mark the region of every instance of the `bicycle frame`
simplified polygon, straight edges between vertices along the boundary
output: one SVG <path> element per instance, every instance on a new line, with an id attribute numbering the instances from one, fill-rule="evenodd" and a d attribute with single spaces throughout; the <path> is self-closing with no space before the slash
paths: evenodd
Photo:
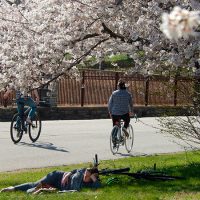
<path id="1" fill-rule="evenodd" d="M 26 128 L 26 122 L 25 124 L 26 120 L 25 117 L 26 117 L 31 109 L 31 108 L 32 107 L 28 106 L 24 108 L 23 109 L 23 117 L 22 118 L 19 116 L 22 123 L 22 129 L 23 131 L 27 131 Z"/>
<path id="2" fill-rule="evenodd" d="M 115 125 L 119 127 L 120 131 L 120 133 L 119 137 L 123 137 L 122 134 L 122 130 L 124 122 L 121 118 L 120 121 L 116 121 L 115 124 Z"/>
<path id="3" fill-rule="evenodd" d="M 28 107 L 24 112 L 25 115 L 28 114 L 31 109 L 32 108 L 28 106 Z"/>
<path id="4" fill-rule="evenodd" d="M 19 143 L 23 135 L 23 132 L 28 133 L 29 137 L 32 142 L 36 142 L 38 139 L 40 135 L 41 131 L 41 127 L 42 125 L 40 117 L 37 111 L 36 111 L 34 116 L 31 119 L 31 123 L 25 122 L 27 121 L 26 118 L 32 108 L 33 107 L 28 106 L 23 103 L 21 107 L 21 111 L 20 113 L 18 112 L 13 115 L 10 127 L 10 132 L 11 138 L 15 145 L 18 141 Z M 39 101 L 42 102 L 44 101 Z"/>

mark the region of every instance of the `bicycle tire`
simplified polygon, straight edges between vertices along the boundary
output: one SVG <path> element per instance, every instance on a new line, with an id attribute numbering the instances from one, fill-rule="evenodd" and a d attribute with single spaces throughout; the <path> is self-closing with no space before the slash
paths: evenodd
<path id="1" fill-rule="evenodd" d="M 129 133 L 128 137 L 124 136 L 125 138 L 125 147 L 128 153 L 130 153 L 132 149 L 134 141 L 134 132 L 133 128 L 131 124 L 130 123 L 127 129 L 128 134 Z"/>
<path id="2" fill-rule="evenodd" d="M 11 122 L 10 129 L 10 134 L 11 138 L 14 143 L 15 144 L 19 142 L 20 142 L 21 138 L 22 140 L 23 133 L 21 120 L 18 113 L 17 113 L 15 114 L 14 114 Z M 21 121 L 18 121 L 19 120 Z"/>
<path id="3" fill-rule="evenodd" d="M 158 175 L 160 176 L 156 175 L 150 175 L 146 177 L 146 179 L 153 180 L 160 180 L 165 181 L 169 180 L 182 179 L 182 177 L 175 176 L 163 175 Z"/>
<path id="4" fill-rule="evenodd" d="M 29 127 L 29 137 L 32 142 L 36 142 L 40 136 L 41 130 L 42 125 L 41 120 L 38 113 L 36 112 L 34 116 L 31 121 L 33 122 L 29 125 L 28 129 Z"/>
<path id="5" fill-rule="evenodd" d="M 112 129 L 110 137 L 110 149 L 113 154 L 113 155 L 117 153 L 119 148 L 119 142 L 117 140 L 117 135 L 119 129 L 120 129 L 116 124 Z"/>
<path id="6" fill-rule="evenodd" d="M 185 179 L 182 177 L 176 176 L 172 176 L 164 174 L 157 174 L 141 173 L 131 173 L 121 172 L 123 173 L 118 172 L 120 173 L 116 173 L 114 174 L 123 175 L 127 175 L 134 178 L 139 179 L 153 180 L 160 180 L 165 181 L 170 180 L 181 179 Z"/>

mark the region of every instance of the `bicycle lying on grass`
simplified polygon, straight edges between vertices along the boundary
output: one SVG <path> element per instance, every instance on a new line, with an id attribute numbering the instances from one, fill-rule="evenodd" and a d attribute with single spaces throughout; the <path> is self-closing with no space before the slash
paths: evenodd
<path id="1" fill-rule="evenodd" d="M 132 126 L 129 122 L 129 125 L 127 129 L 126 128 L 127 132 L 126 134 L 123 130 L 124 122 L 123 120 L 120 120 L 120 123 L 116 124 L 112 129 L 110 137 L 110 149 L 113 154 L 116 154 L 118 152 L 119 148 L 119 146 L 124 146 L 125 144 L 125 147 L 128 153 L 130 153 L 132 149 L 134 141 L 134 131 Z M 137 118 L 136 119 L 137 121 Z"/>
<path id="2" fill-rule="evenodd" d="M 31 123 L 27 123 L 26 121 L 28 114 L 31 109 L 31 107 L 29 107 L 24 111 L 24 115 L 22 120 L 20 116 L 19 117 L 19 113 L 17 113 L 13 115 L 10 127 L 10 133 L 12 141 L 16 144 L 17 143 L 21 140 L 24 133 L 28 133 L 29 137 L 32 142 L 36 142 L 40 136 L 42 124 L 40 117 L 37 111 L 36 111 L 34 116 L 31 120 Z M 44 102 L 39 102 L 42 103 Z"/>
<path id="3" fill-rule="evenodd" d="M 168 175 L 165 173 L 161 171 L 151 170 L 142 170 L 135 173 L 131 173 L 129 172 L 130 168 L 121 168 L 119 169 L 106 169 L 100 170 L 99 174 L 102 175 L 126 175 L 133 178 L 138 179 L 156 180 L 164 180 L 162 181 L 168 180 L 183 179 L 183 177 L 178 176 L 174 176 Z"/>
<path id="4" fill-rule="evenodd" d="M 141 170 L 135 173 L 128 172 L 130 171 L 130 169 L 129 167 L 125 168 L 111 169 L 105 169 L 99 170 L 99 175 L 107 175 L 105 176 L 114 175 L 124 175 L 137 179 L 155 180 L 160 180 L 165 181 L 169 180 L 184 179 L 184 177 L 178 176 L 172 176 L 165 173 L 161 171 L 156 170 L 156 164 L 154 164 L 154 168 L 149 170 Z M 94 165 L 94 167 L 98 167 L 99 163 L 98 164 L 98 159 L 97 154 L 95 154 Z M 109 183 L 113 182 L 118 179 L 115 178 L 112 178 L 108 180 L 108 184 Z"/>

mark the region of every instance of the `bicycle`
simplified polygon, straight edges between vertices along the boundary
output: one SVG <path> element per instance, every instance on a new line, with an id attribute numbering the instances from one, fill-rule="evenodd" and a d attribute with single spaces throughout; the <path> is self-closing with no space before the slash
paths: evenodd
<path id="1" fill-rule="evenodd" d="M 180 180 L 185 179 L 184 177 L 180 176 L 175 176 L 169 175 L 162 171 L 156 170 L 156 164 L 154 164 L 153 169 L 141 170 L 134 173 L 129 172 L 130 170 L 130 168 L 128 167 L 124 168 L 112 169 L 103 169 L 99 170 L 99 175 L 107 176 L 112 175 L 125 175 L 136 179 L 140 179 L 151 180 L 151 181 L 156 180 L 164 181 L 173 180 Z M 95 155 L 94 162 L 93 166 L 97 168 L 98 168 L 99 163 L 98 161 L 98 157 L 96 153 Z M 108 180 L 108 183 L 114 182 L 115 180 L 115 178 L 112 178 Z"/>
<path id="2" fill-rule="evenodd" d="M 128 135 L 123 131 L 124 122 L 123 120 L 119 120 L 121 121 L 113 127 L 111 132 L 110 139 L 110 148 L 112 153 L 115 154 L 118 152 L 119 146 L 124 146 L 125 144 L 125 147 L 128 153 L 130 153 L 132 149 L 134 141 L 134 131 L 132 126 L 130 123 L 127 129 Z"/>
<path id="3" fill-rule="evenodd" d="M 135 173 L 127 172 L 131 169 L 129 168 L 121 168 L 117 169 L 103 169 L 99 171 L 99 175 L 107 175 L 105 176 L 112 175 L 124 175 L 137 179 L 155 180 L 161 180 L 163 181 L 180 179 L 184 179 L 184 177 L 178 176 L 174 176 L 168 175 L 165 173 L 161 171 L 151 170 L 142 170 Z"/>
<path id="4" fill-rule="evenodd" d="M 30 110 L 31 110 L 31 107 L 29 107 L 24 111 L 24 115 L 22 120 L 18 113 L 16 113 L 13 115 L 10 127 L 10 132 L 11 138 L 14 143 L 15 144 L 19 142 L 22 138 L 23 134 L 28 132 L 30 140 L 35 143 L 38 139 L 40 135 L 41 131 L 42 123 L 39 115 L 36 110 L 34 117 L 31 119 L 31 123 L 29 125 L 26 121 L 26 119 Z"/>

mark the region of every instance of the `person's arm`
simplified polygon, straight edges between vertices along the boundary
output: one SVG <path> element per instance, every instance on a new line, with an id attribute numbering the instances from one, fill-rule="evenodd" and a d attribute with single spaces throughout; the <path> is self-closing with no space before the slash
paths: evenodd
<path id="1" fill-rule="evenodd" d="M 92 174 L 91 173 L 90 180 L 91 178 L 92 182 L 88 183 L 87 187 L 94 188 L 96 189 L 97 188 L 101 187 L 101 183 L 97 177 L 98 177 L 98 174 L 96 173 Z"/>
<path id="2" fill-rule="evenodd" d="M 9 95 L 11 94 L 12 90 L 10 89 L 6 89 L 6 90 L 3 96 L 3 103 L 4 107 L 7 107 L 8 103 Z"/>
<path id="3" fill-rule="evenodd" d="M 3 97 L 5 101 L 6 100 L 8 99 L 10 94 L 11 94 L 12 90 L 11 89 L 6 89 L 8 90 L 4 93 Z"/>
<path id="4" fill-rule="evenodd" d="M 108 102 L 108 110 L 111 118 L 112 118 L 111 115 L 112 117 L 111 109 L 112 111 L 113 101 L 113 95 L 111 95 Z"/>
<path id="5" fill-rule="evenodd" d="M 92 174 L 90 177 L 93 182 L 95 182 L 99 179 L 97 179 L 98 174 Z"/>
<path id="6" fill-rule="evenodd" d="M 66 172 L 66 174 L 65 172 L 61 181 L 61 185 L 64 186 L 68 184 L 69 182 L 69 178 L 72 174 L 72 172 Z"/>
<path id="7" fill-rule="evenodd" d="M 130 95 L 130 102 L 129 100 L 130 111 L 129 115 L 132 116 L 133 116 L 133 98 L 131 94 Z"/>
<path id="8" fill-rule="evenodd" d="M 74 170 L 70 171 L 72 172 L 65 172 L 63 176 L 61 181 L 61 185 L 64 186 L 67 184 L 68 184 L 69 180 L 69 178 L 71 175 L 76 173 L 77 171 L 77 169 Z"/>
<path id="9" fill-rule="evenodd" d="M 40 101 L 39 95 L 37 89 L 33 90 L 33 92 L 37 106 L 39 103 L 39 99 Z"/>

